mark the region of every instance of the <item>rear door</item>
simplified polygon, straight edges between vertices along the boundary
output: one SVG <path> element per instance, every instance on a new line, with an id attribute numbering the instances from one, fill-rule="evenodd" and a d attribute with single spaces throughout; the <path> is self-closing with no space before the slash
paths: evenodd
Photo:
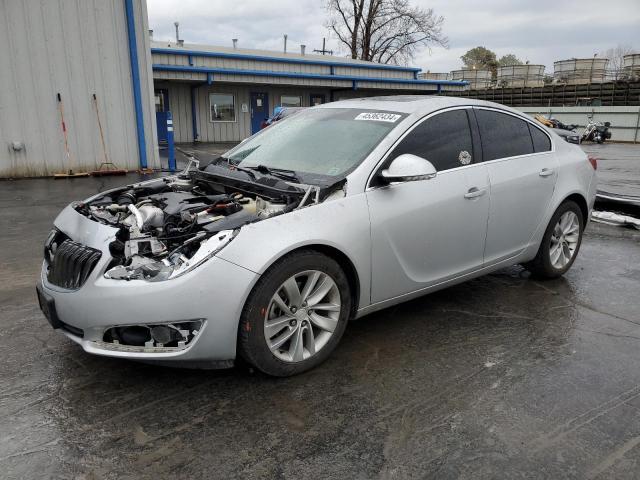
<path id="1" fill-rule="evenodd" d="M 485 254 L 485 264 L 491 264 L 516 255 L 527 246 L 536 229 L 540 224 L 549 205 L 554 190 L 557 177 L 557 160 L 553 152 L 550 137 L 541 129 L 519 116 L 500 110 L 476 107 L 475 111 L 481 138 L 484 161 L 487 167 L 491 186 L 491 197 Z"/>
<path id="2" fill-rule="evenodd" d="M 373 180 L 366 194 L 370 212 L 372 245 L 372 302 L 375 303 L 413 292 L 482 267 L 489 205 L 489 185 L 486 165 L 482 164 L 479 142 L 475 142 L 471 129 L 472 112 L 468 109 L 456 108 L 432 115 L 419 123 L 403 137 L 376 171 L 386 168 L 393 159 L 406 152 L 430 160 L 437 170 L 437 176 L 433 179 L 385 185 L 379 185 Z"/>

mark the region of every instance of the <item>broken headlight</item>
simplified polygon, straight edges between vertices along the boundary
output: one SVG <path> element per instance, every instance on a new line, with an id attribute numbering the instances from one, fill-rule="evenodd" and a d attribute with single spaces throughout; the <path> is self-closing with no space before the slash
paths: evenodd
<path id="1" fill-rule="evenodd" d="M 195 253 L 189 259 L 178 251 L 174 251 L 161 260 L 157 260 L 139 256 L 134 257 L 128 266 L 121 265 L 111 268 L 104 274 L 105 278 L 124 280 L 135 280 L 158 281 L 168 280 L 179 277 L 193 270 L 220 252 L 238 233 L 239 229 L 221 231 L 210 237 L 203 240 Z"/>

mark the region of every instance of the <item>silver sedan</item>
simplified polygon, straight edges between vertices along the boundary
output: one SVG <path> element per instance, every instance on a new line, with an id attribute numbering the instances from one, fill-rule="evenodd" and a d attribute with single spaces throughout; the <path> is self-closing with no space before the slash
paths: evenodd
<path id="1" fill-rule="evenodd" d="M 59 215 L 45 245 L 45 258 L 37 290 L 41 308 L 51 324 L 90 353 L 182 366 L 229 367 L 239 355 L 266 374 L 284 376 L 303 372 L 321 363 L 336 349 L 349 320 L 520 262 L 538 278 L 555 278 L 565 273 L 574 262 L 595 197 L 597 164 L 579 149 L 515 110 L 487 102 L 441 97 L 384 97 L 348 100 L 310 108 L 255 135 L 208 164 L 193 162 L 182 174 L 114 189 L 68 206 Z"/>

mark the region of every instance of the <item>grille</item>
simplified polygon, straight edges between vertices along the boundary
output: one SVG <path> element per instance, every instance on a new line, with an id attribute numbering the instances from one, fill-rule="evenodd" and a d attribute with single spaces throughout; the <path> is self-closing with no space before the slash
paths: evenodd
<path id="1" fill-rule="evenodd" d="M 47 276 L 49 282 L 58 286 L 69 289 L 78 289 L 83 285 L 101 257 L 100 251 L 66 239 L 58 245 L 52 258 L 49 262 Z"/>

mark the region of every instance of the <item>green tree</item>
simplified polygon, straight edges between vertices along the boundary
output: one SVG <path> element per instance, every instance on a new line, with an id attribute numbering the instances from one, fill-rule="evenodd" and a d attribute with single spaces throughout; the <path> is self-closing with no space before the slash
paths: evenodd
<path id="1" fill-rule="evenodd" d="M 494 52 L 482 46 L 478 46 L 471 49 L 464 54 L 461 58 L 465 68 L 471 69 L 488 70 L 492 72 L 492 78 L 495 80 L 497 72 L 498 61 Z"/>
<path id="2" fill-rule="evenodd" d="M 503 66 L 522 65 L 525 63 L 522 61 L 513 54 L 506 54 L 501 57 L 498 61 L 498 66 Z"/>

